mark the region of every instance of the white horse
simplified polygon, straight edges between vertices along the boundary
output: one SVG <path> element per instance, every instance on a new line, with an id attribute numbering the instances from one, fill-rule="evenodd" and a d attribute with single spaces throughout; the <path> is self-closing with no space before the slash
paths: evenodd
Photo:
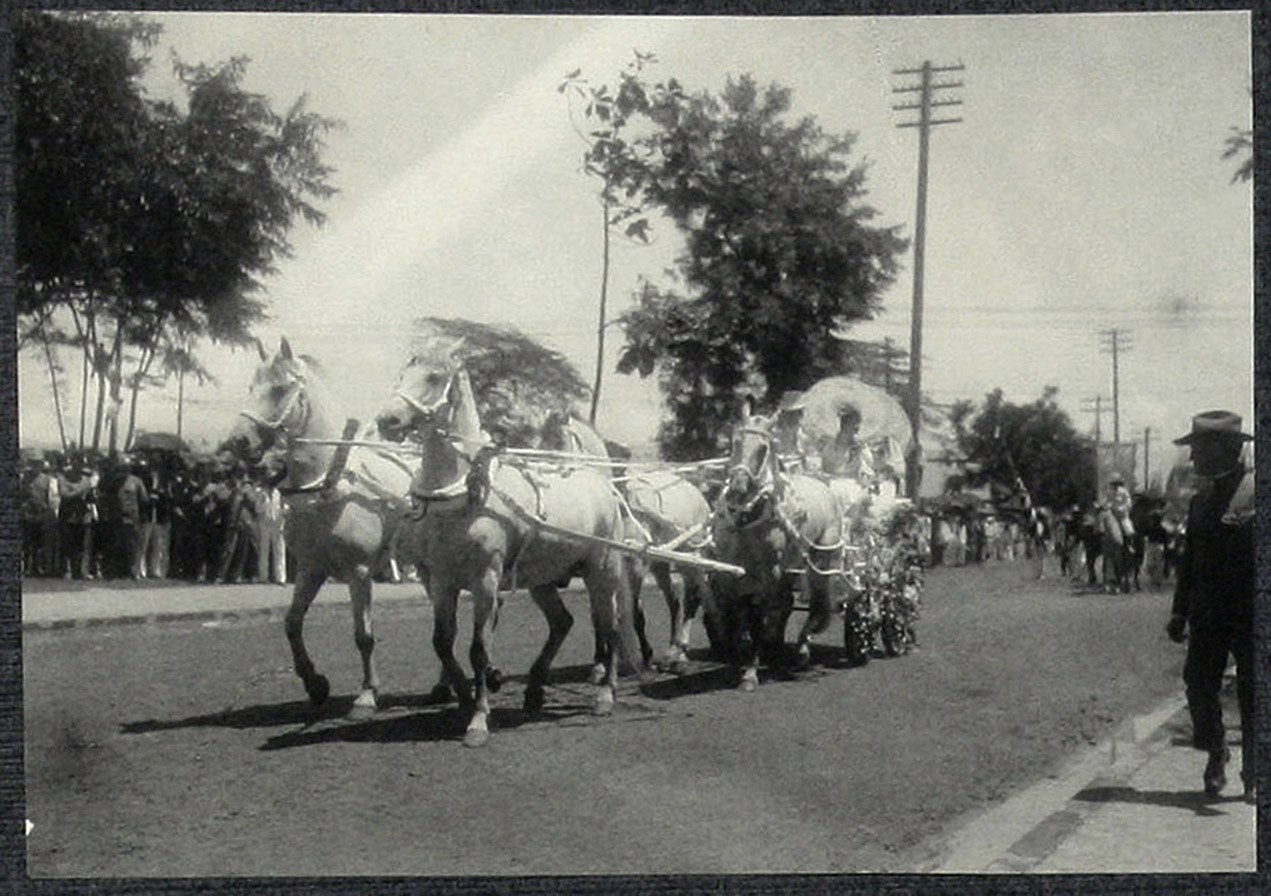
<path id="1" fill-rule="evenodd" d="M 407 534 L 428 575 L 428 591 L 434 605 L 433 645 L 445 671 L 445 679 L 459 689 L 461 702 L 474 708 L 463 742 L 471 747 L 487 743 L 489 735 L 489 658 L 486 645 L 491 638 L 500 588 L 526 587 L 548 622 L 549 636 L 531 669 L 523 703 L 528 712 L 542 709 L 551 664 L 573 621 L 557 587 L 577 573 L 584 579 L 590 600 L 591 615 L 599 637 L 633 667 L 640 669 L 640 652 L 632 622 L 631 600 L 618 551 L 625 530 L 619 503 L 606 477 L 586 468 L 529 473 L 524 466 L 504 463 L 483 434 L 469 378 L 452 347 L 414 356 L 400 374 L 394 398 L 376 416 L 382 436 L 396 440 L 413 433 L 420 441 L 422 458 L 410 490 L 421 506 L 420 518 Z M 473 596 L 473 633 L 469 657 L 474 671 L 475 697 L 453 652 L 457 632 L 456 605 L 461 588 Z M 591 708 L 596 715 L 613 712 L 618 663 L 611 661 Z"/>
<path id="2" fill-rule="evenodd" d="M 702 547 L 709 541 L 710 505 L 699 489 L 679 474 L 668 471 L 649 471 L 621 474 L 615 481 L 631 514 L 628 538 L 642 543 L 658 545 L 677 543 L 686 551 Z M 670 618 L 669 645 L 655 664 L 679 674 L 687 671 L 692 622 L 700 606 L 714 619 L 716 614 L 704 571 L 687 565 L 680 568 L 684 594 L 682 601 L 673 583 L 671 563 L 664 561 L 645 561 L 632 554 L 627 558 L 634 608 L 634 621 L 646 663 L 653 654 L 645 633 L 645 620 L 639 597 L 646 571 L 652 575 L 664 597 Z M 589 425 L 562 411 L 548 415 L 539 443 L 540 448 L 608 459 L 608 449 L 602 437 Z M 603 672 L 604 658 L 598 645 L 592 676 L 594 682 Z"/>
<path id="3" fill-rule="evenodd" d="M 295 668 L 313 705 L 321 705 L 331 693 L 329 679 L 317 672 L 304 644 L 303 629 L 304 617 L 327 577 L 347 581 L 352 604 L 356 644 L 362 658 L 363 682 L 350 714 L 354 719 L 373 715 L 380 681 L 372 658 L 375 642 L 372 626 L 372 570 L 385 555 L 408 506 L 406 500 L 412 468 L 391 453 L 366 447 L 345 448 L 296 440 L 338 441 L 360 433 L 349 432 L 349 418 L 335 410 L 312 358 L 295 354 L 284 337 L 277 354 L 270 359 L 258 344 L 261 360 L 250 387 L 248 399 L 225 443 L 236 454 L 275 470 L 285 467 L 285 477 L 279 486 L 287 506 L 287 540 L 298 566 L 291 604 L 284 622 Z"/>

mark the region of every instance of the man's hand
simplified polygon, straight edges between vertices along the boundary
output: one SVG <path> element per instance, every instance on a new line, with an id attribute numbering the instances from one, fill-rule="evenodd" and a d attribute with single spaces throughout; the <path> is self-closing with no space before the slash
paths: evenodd
<path id="1" fill-rule="evenodd" d="M 1172 615 L 1166 627 L 1166 632 L 1171 641 L 1178 643 L 1183 643 L 1186 638 L 1185 630 L 1186 624 L 1186 618 L 1180 615 Z"/>

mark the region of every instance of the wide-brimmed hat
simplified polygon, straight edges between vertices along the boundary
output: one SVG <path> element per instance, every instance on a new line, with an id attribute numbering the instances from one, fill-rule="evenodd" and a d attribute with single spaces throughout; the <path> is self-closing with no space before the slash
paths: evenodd
<path id="1" fill-rule="evenodd" d="M 1244 441 L 1251 441 L 1255 437 L 1242 431 L 1242 418 L 1233 412 L 1221 410 L 1214 410 L 1195 415 L 1192 419 L 1192 429 L 1190 433 L 1174 440 L 1175 445 L 1189 445 L 1202 436 L 1219 436 L 1238 439 Z"/>

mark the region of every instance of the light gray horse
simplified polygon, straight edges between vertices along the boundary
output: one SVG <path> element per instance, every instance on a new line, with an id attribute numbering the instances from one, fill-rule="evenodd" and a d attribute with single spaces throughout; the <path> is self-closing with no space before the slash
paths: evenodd
<path id="1" fill-rule="evenodd" d="M 436 347 L 412 358 L 400 374 L 395 394 L 375 418 L 382 437 L 399 440 L 412 433 L 419 439 L 422 457 L 410 491 L 421 507 L 418 522 L 403 538 L 414 555 L 422 557 L 434 610 L 433 645 L 445 671 L 445 679 L 458 686 L 461 702 L 474 706 L 463 743 L 477 747 L 489 741 L 488 642 L 491 638 L 500 588 L 526 587 L 548 622 L 549 636 L 531 669 L 524 699 L 526 711 L 542 709 L 551 664 L 574 620 L 559 595 L 558 585 L 576 574 L 584 579 L 597 632 L 631 667 L 641 668 L 640 652 L 632 622 L 632 605 L 619 554 L 611 545 L 620 544 L 625 529 L 618 500 L 604 476 L 586 468 L 530 473 L 522 466 L 504 463 L 483 434 L 469 378 L 453 347 Z M 453 652 L 457 632 L 456 605 L 460 589 L 473 595 L 473 636 L 469 654 L 474 674 L 475 697 Z M 614 707 L 618 662 L 611 662 L 591 708 L 595 714 L 608 714 Z"/>
<path id="2" fill-rule="evenodd" d="M 337 446 L 297 443 L 297 439 L 337 441 L 346 436 L 347 416 L 336 412 L 312 357 L 294 354 L 285 337 L 271 359 L 258 344 L 261 361 L 250 386 L 248 399 L 226 441 L 226 446 L 250 462 L 263 464 L 284 475 L 280 485 L 287 508 L 287 542 L 299 568 L 284 626 L 296 669 L 313 704 L 322 704 L 330 693 L 329 679 L 317 672 L 304 644 L 303 621 L 309 608 L 328 576 L 347 582 L 352 603 L 356 643 L 362 659 L 363 681 L 350 716 L 364 719 L 375 711 L 379 679 L 373 659 L 375 640 L 372 628 L 372 570 L 383 559 L 407 508 L 406 497 L 412 468 L 391 453 L 363 447 L 342 451 Z"/>
<path id="3" fill-rule="evenodd" d="M 699 489 L 677 473 L 657 470 L 632 473 L 624 471 L 614 479 L 631 513 L 627 538 L 645 544 L 662 545 L 675 542 L 680 549 L 690 551 L 703 546 L 709 539 L 710 505 Z M 640 596 L 646 571 L 652 575 L 665 600 L 669 616 L 669 645 L 653 664 L 679 674 L 687 672 L 692 620 L 705 603 L 705 613 L 715 615 L 705 574 L 698 567 L 680 566 L 684 594 L 682 600 L 672 580 L 672 565 L 666 561 L 645 561 L 634 555 L 627 557 L 634 608 L 634 621 L 646 663 L 654 653 L 648 642 Z M 608 459 L 608 451 L 605 441 L 591 426 L 563 411 L 548 415 L 539 442 L 539 448 Z M 598 643 L 592 677 L 594 682 L 603 671 L 604 657 Z"/>

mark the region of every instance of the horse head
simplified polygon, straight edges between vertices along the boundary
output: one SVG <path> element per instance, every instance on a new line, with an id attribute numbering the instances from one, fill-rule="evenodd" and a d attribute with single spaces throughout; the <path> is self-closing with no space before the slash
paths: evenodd
<path id="1" fill-rule="evenodd" d="M 266 463 L 268 453 L 282 449 L 288 439 L 305 435 L 309 430 L 315 410 L 310 395 L 312 380 L 309 358 L 294 354 L 286 338 L 281 338 L 278 352 L 271 359 L 257 341 L 261 361 L 250 384 L 247 403 L 239 412 L 234 426 L 221 447 L 250 464 Z"/>
<path id="2" fill-rule="evenodd" d="M 734 432 L 728 470 L 727 484 L 723 492 L 723 498 L 727 504 L 735 507 L 754 504 L 775 485 L 777 467 L 772 422 L 766 417 L 747 414 Z"/>
<path id="3" fill-rule="evenodd" d="M 482 430 L 470 381 L 459 354 L 461 341 L 442 347 L 433 345 L 413 355 L 401 371 L 392 397 L 375 417 L 381 438 L 399 442 L 411 435 L 419 440 L 423 456 L 420 473 L 416 478 L 416 491 L 423 495 L 450 488 L 463 479 L 478 449 L 488 441 Z"/>

